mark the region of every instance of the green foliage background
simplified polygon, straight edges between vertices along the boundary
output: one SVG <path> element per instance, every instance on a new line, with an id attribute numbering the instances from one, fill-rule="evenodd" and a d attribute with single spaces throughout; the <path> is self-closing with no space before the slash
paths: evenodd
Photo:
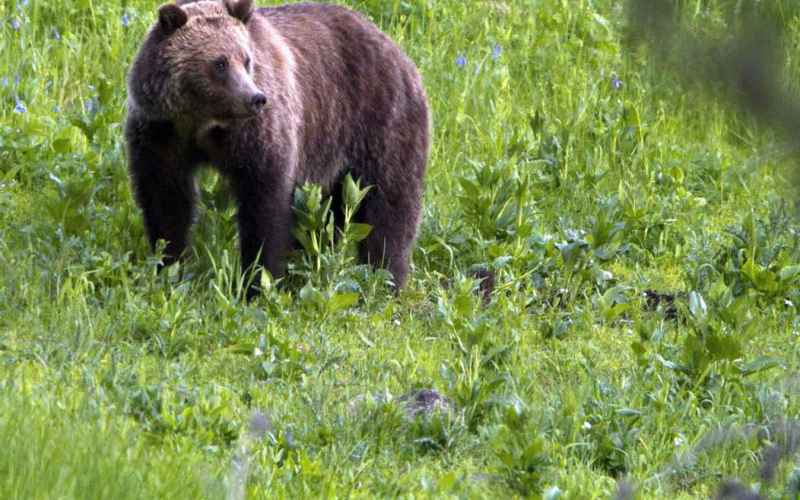
<path id="1" fill-rule="evenodd" d="M 250 497 L 416 496 L 610 498 L 620 477 L 632 484 L 641 498 L 708 498 L 725 477 L 737 477 L 772 498 L 791 497 L 800 473 L 785 459 L 769 485 L 758 476 L 762 449 L 789 441 L 783 424 L 797 418 L 800 251 L 794 193 L 787 179 L 796 167 L 773 134 L 712 98 L 714 90 L 681 87 L 681 79 L 651 66 L 643 49 L 626 43 L 625 3 L 611 0 L 351 1 L 403 46 L 421 70 L 431 101 L 435 131 L 422 224 L 410 283 L 397 299 L 387 291 L 384 275 L 354 265 L 346 249 L 331 243 L 293 261 L 292 286 L 280 290 L 265 278 L 266 294 L 250 305 L 241 300 L 233 206 L 220 179 L 207 172 L 191 260 L 158 277 L 130 191 L 122 137 L 126 69 L 157 9 L 152 1 L 2 1 L 0 11 L 0 495 L 4 498 L 169 498 L 230 495 L 245 462 Z M 679 1 L 682 20 L 694 31 L 724 40 L 745 20 L 747 1 Z M 786 82 L 796 82 L 800 11 L 793 1 L 753 2 L 786 29 Z M 432 387 L 453 402 L 454 411 L 407 420 L 399 396 Z M 312 218 L 300 230 L 325 236 L 324 204 L 298 206 Z M 473 270 L 488 269 L 496 274 L 495 292 L 484 303 Z M 257 411 L 267 419 L 263 435 L 249 436 L 248 423 Z"/>

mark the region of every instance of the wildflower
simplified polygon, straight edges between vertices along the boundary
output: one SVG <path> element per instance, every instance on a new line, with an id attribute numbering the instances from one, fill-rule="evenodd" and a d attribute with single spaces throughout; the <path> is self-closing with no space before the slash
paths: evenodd
<path id="1" fill-rule="evenodd" d="M 502 48 L 499 44 L 495 44 L 492 51 L 492 59 L 496 61 L 497 60 L 499 59 L 502 53 Z"/>
<path id="2" fill-rule="evenodd" d="M 122 15 L 121 19 L 121 23 L 124 28 L 128 28 L 130 23 L 130 19 L 129 14 L 126 12 Z"/>
<path id="3" fill-rule="evenodd" d="M 19 74 L 15 74 L 14 81 L 14 86 L 17 87 L 19 86 L 21 79 L 20 75 Z"/>
<path id="4" fill-rule="evenodd" d="M 1 79 L 0 80 L 0 85 L 2 85 L 2 87 L 8 87 L 9 83 L 9 80 L 7 76 L 5 76 Z"/>
<path id="5" fill-rule="evenodd" d="M 59 106 L 58 105 L 54 105 L 52 109 L 52 112 L 55 114 L 60 114 L 61 112 L 61 110 Z"/>
<path id="6" fill-rule="evenodd" d="M 22 0 L 17 4 L 17 8 L 20 10 L 21 10 L 29 5 L 29 0 Z"/>
<path id="7" fill-rule="evenodd" d="M 51 38 L 57 41 L 61 41 L 61 35 L 57 27 L 52 27 L 51 32 Z"/>
<path id="8" fill-rule="evenodd" d="M 89 98 L 91 99 L 87 99 L 84 103 L 84 108 L 87 114 L 93 114 L 96 110 L 97 106 L 96 98 Z"/>
<path id="9" fill-rule="evenodd" d="M 21 22 L 16 18 L 15 18 L 11 20 L 11 28 L 18 32 L 21 26 Z"/>
<path id="10" fill-rule="evenodd" d="M 458 55 L 456 59 L 456 64 L 459 68 L 463 68 L 467 63 L 467 61 L 466 57 L 462 54 L 458 54 Z"/>
<path id="11" fill-rule="evenodd" d="M 15 101 L 16 101 L 14 109 L 14 113 L 21 114 L 27 113 L 27 109 L 23 101 L 22 101 L 17 97 L 16 96 Z"/>
<path id="12" fill-rule="evenodd" d="M 553 486 L 544 491 L 542 497 L 546 499 L 555 499 L 562 498 L 563 492 L 557 486 Z"/>
<path id="13" fill-rule="evenodd" d="M 250 418 L 249 427 L 249 432 L 252 438 L 259 438 L 268 432 L 272 432 L 272 423 L 269 417 L 260 411 L 255 411 Z"/>
<path id="14" fill-rule="evenodd" d="M 615 90 L 619 90 L 622 88 L 623 84 L 622 80 L 618 78 L 619 77 L 615 74 L 616 75 L 612 75 L 611 82 L 612 88 Z"/>

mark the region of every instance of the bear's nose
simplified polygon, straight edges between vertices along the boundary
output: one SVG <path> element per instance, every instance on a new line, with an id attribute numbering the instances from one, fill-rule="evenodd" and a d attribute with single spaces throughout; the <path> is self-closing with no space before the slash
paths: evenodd
<path id="1" fill-rule="evenodd" d="M 250 105 L 254 110 L 258 110 L 262 108 L 266 104 L 267 100 L 266 96 L 262 93 L 259 92 L 251 97 Z"/>

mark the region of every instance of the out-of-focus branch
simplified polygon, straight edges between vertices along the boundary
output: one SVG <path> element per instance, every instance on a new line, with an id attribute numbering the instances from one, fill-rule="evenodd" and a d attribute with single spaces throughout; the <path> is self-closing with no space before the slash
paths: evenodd
<path id="1" fill-rule="evenodd" d="M 755 117 L 759 122 L 783 132 L 792 143 L 794 149 L 800 149 L 800 100 L 796 94 L 789 91 L 783 80 L 783 54 L 781 26 L 754 11 L 742 17 L 742 21 L 721 39 L 700 33 L 681 22 L 679 9 L 675 0 L 629 0 L 628 9 L 630 39 L 633 44 L 643 43 L 648 46 L 654 64 L 677 75 L 686 83 L 697 84 L 707 89 L 712 98 L 724 99 Z"/>

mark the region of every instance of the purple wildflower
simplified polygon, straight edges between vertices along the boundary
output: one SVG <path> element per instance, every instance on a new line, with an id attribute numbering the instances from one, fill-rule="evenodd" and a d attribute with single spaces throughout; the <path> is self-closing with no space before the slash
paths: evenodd
<path id="1" fill-rule="evenodd" d="M 17 73 L 14 78 L 14 86 L 17 87 L 19 86 L 21 79 L 20 75 Z"/>
<path id="2" fill-rule="evenodd" d="M 60 41 L 61 39 L 61 35 L 57 27 L 53 26 L 51 30 L 51 36 L 53 40 Z"/>
<path id="3" fill-rule="evenodd" d="M 6 76 L 5 76 L 1 79 L 0 80 L 0 85 L 2 85 L 2 87 L 8 87 L 9 83 L 9 78 Z"/>
<path id="4" fill-rule="evenodd" d="M 18 9 L 22 10 L 23 8 L 28 6 L 29 2 L 29 0 L 21 0 L 17 5 Z"/>
<path id="5" fill-rule="evenodd" d="M 23 101 L 22 101 L 17 97 L 16 96 L 15 101 L 16 101 L 14 109 L 14 113 L 21 114 L 27 113 L 27 109 Z"/>
<path id="6" fill-rule="evenodd" d="M 615 74 L 616 75 L 612 75 L 611 81 L 611 85 L 614 90 L 619 90 L 622 88 L 623 84 L 622 80 L 618 78 L 619 77 Z"/>
<path id="7" fill-rule="evenodd" d="M 126 11 L 121 17 L 121 21 L 122 25 L 124 28 L 128 28 L 130 23 L 130 17 L 129 15 Z"/>
<path id="8" fill-rule="evenodd" d="M 458 55 L 456 59 L 456 64 L 459 68 L 463 68 L 467 63 L 467 61 L 466 57 L 462 54 L 458 54 Z"/>
<path id="9" fill-rule="evenodd" d="M 61 112 L 61 110 L 59 106 L 58 105 L 54 105 L 52 109 L 52 112 L 55 114 L 60 114 Z"/>
<path id="10" fill-rule="evenodd" d="M 495 61 L 499 59 L 502 53 L 502 47 L 498 44 L 496 43 L 493 48 L 492 53 L 492 59 L 495 60 Z"/>
<path id="11" fill-rule="evenodd" d="M 11 20 L 11 28 L 18 32 L 21 26 L 21 22 L 16 18 L 15 18 Z"/>
<path id="12" fill-rule="evenodd" d="M 84 101 L 84 110 L 89 114 L 93 114 L 96 112 L 97 108 L 97 102 L 96 98 L 91 98 Z"/>

